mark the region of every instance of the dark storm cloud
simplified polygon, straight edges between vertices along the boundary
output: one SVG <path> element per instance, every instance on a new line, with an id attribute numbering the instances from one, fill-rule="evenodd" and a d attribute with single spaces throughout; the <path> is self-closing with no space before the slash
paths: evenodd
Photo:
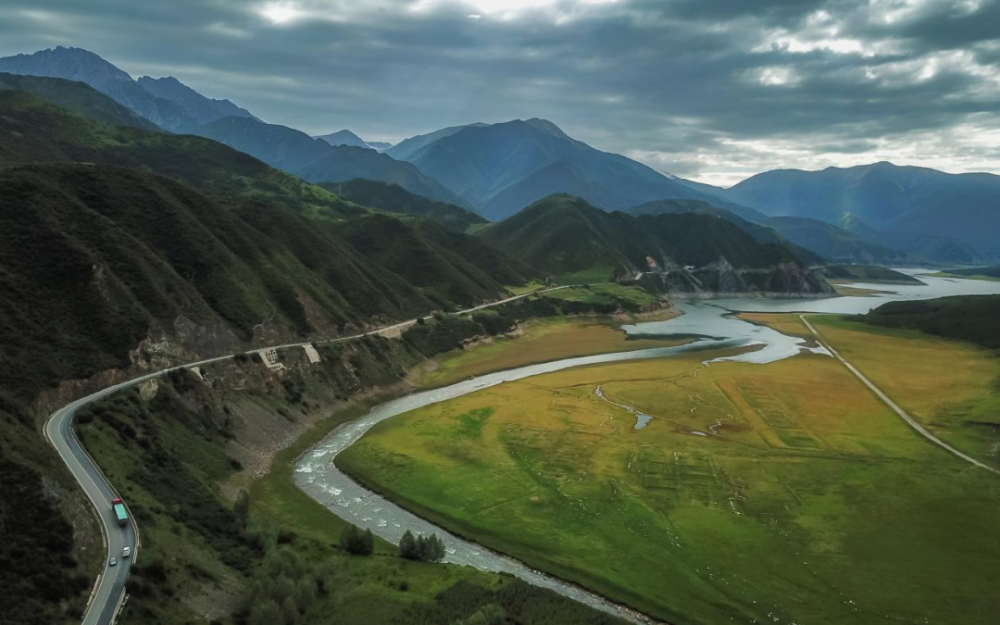
<path id="1" fill-rule="evenodd" d="M 607 150 L 632 154 L 655 166 L 722 181 L 771 167 L 817 166 L 887 158 L 953 169 L 1000 169 L 996 147 L 1000 87 L 1000 0 L 769 0 L 621 0 L 613 3 L 555 0 L 533 10 L 504 10 L 527 2 L 491 0 L 289 0 L 277 3 L 223 0 L 140 3 L 129 0 L 37 1 L 5 3 L 0 29 L 0 54 L 27 52 L 55 45 L 74 45 L 95 51 L 134 75 L 173 75 L 211 97 L 228 97 L 267 120 L 316 133 L 347 127 L 371 139 L 397 139 L 450 124 L 538 116 L 554 120 L 571 134 Z M 293 18 L 277 24 L 263 16 L 277 5 L 286 11 L 269 15 Z"/>

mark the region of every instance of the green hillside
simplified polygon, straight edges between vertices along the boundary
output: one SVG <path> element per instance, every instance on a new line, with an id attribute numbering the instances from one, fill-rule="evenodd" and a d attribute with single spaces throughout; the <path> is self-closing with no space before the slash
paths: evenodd
<path id="1" fill-rule="evenodd" d="M 477 214 L 456 205 L 413 194 L 397 184 L 390 184 L 373 180 L 356 179 L 338 183 L 320 183 L 321 186 L 354 203 L 397 213 L 428 218 L 458 232 L 467 232 L 471 226 L 488 223 L 486 219 Z"/>
<path id="2" fill-rule="evenodd" d="M 402 278 L 370 262 L 304 217 L 251 202 L 229 209 L 209 197 L 167 178 L 110 167 L 67 164 L 11 167 L 0 170 L 0 280 L 5 296 L 0 303 L 0 339 L 9 357 L 0 376 L 0 387 L 15 389 L 29 397 L 42 388 L 109 368 L 128 365 L 128 352 L 147 336 L 177 336 L 182 348 L 193 354 L 227 352 L 255 339 L 256 326 L 266 323 L 273 334 L 290 337 L 337 333 L 379 317 L 406 318 L 437 306 Z M 192 327 L 183 333 L 175 326 L 182 317 Z M 496 294 L 500 288 L 493 283 L 494 290 L 482 289 L 479 295 Z"/>
<path id="3" fill-rule="evenodd" d="M 763 243 L 774 242 L 789 246 L 802 261 L 815 264 L 832 261 L 837 262 L 903 262 L 908 258 L 906 254 L 869 242 L 839 227 L 813 219 L 789 217 L 769 217 L 752 209 L 740 207 L 740 213 L 735 213 L 738 205 L 728 204 L 725 209 L 700 200 L 662 200 L 633 207 L 628 212 L 634 215 L 678 214 L 688 212 L 715 216 L 729 220 Z"/>
<path id="4" fill-rule="evenodd" d="M 836 265 L 825 267 L 824 271 L 828 278 L 836 280 L 843 280 L 898 284 L 908 284 L 915 285 L 924 284 L 920 280 L 912 276 L 885 267 L 865 265 Z"/>
<path id="5" fill-rule="evenodd" d="M 1000 331 L 996 322 L 1000 317 L 1000 296 L 993 295 L 959 296 L 919 301 L 900 301 L 884 304 L 858 319 L 870 324 L 898 328 L 913 329 L 941 336 L 973 342 L 988 348 L 1000 348 Z"/>
<path id="6" fill-rule="evenodd" d="M 627 212 L 634 216 L 651 215 L 671 215 L 691 213 L 721 218 L 729 221 L 761 243 L 772 243 L 780 245 L 788 249 L 801 261 L 816 264 L 825 262 L 825 258 L 818 253 L 795 244 L 787 239 L 775 229 L 762 223 L 768 223 L 768 218 L 748 208 L 743 214 L 738 214 L 727 208 L 721 208 L 700 200 L 660 200 L 647 203 L 631 208 Z"/>
<path id="7" fill-rule="evenodd" d="M 52 100 L 59 102 L 59 108 L 25 92 L 7 90 L 0 93 L 0 163 L 65 162 L 94 163 L 119 166 L 158 174 L 173 178 L 211 195 L 228 198 L 236 196 L 270 201 L 295 211 L 335 218 L 342 218 L 365 213 L 363 209 L 343 200 L 332 193 L 274 169 L 256 159 L 211 140 L 188 135 L 173 135 L 105 124 L 88 117 L 73 114 L 61 107 L 68 97 L 53 95 Z M 69 81 L 59 81 L 65 85 L 75 85 Z M 83 112 L 89 115 L 94 106 Z"/>
<path id="8" fill-rule="evenodd" d="M 614 272 L 634 268 L 630 255 L 622 252 L 621 235 L 641 237 L 641 233 L 632 232 L 633 219 L 622 213 L 608 213 L 592 207 L 583 200 L 572 196 L 560 194 L 544 198 L 512 217 L 492 225 L 479 232 L 484 240 L 549 274 L 558 275 L 578 272 L 594 268 L 608 269 L 603 280 L 611 280 Z"/>
<path id="9" fill-rule="evenodd" d="M 983 267 L 953 268 L 942 271 L 941 275 L 980 279 L 995 280 L 1000 280 L 1000 266 L 994 266 L 992 267 Z"/>
<path id="10" fill-rule="evenodd" d="M 407 222 L 385 215 L 373 215 L 344 222 L 337 230 L 363 256 L 394 272 L 427 295 L 438 308 L 448 309 L 457 304 L 465 306 L 492 298 L 504 288 L 504 284 L 522 284 L 536 273 L 502 253 L 430 221 L 417 219 Z"/>
<path id="11" fill-rule="evenodd" d="M 484 240 L 557 278 L 569 276 L 574 280 L 605 281 L 643 275 L 643 285 L 653 290 L 678 291 L 730 291 L 734 292 L 767 291 L 825 293 L 830 288 L 822 278 L 808 271 L 788 247 L 779 243 L 762 243 L 730 221 L 716 216 L 689 212 L 633 216 L 619 212 L 609 213 L 595 208 L 580 198 L 558 193 L 539 201 L 513 217 L 479 231 Z M 778 274 L 788 274 L 795 278 L 771 280 Z"/>
<path id="12" fill-rule="evenodd" d="M 29 93 L 49 103 L 108 124 L 133 127 L 151 131 L 160 131 L 159 127 L 84 83 L 56 78 L 0 73 L 0 90 L 16 90 Z"/>

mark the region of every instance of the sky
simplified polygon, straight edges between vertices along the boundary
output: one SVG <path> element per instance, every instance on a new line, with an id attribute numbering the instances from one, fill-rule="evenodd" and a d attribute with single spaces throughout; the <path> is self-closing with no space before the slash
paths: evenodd
<path id="1" fill-rule="evenodd" d="M 726 187 L 765 169 L 814 169 L 889 161 L 950 171 L 1000 171 L 1000 0 L 173 0 L 164 3 L 121 0 L 0 0 L 0 55 L 28 53 L 58 45 L 82 47 L 100 55 L 134 76 L 173 76 L 209 97 L 230 99 L 266 121 L 321 135 L 347 127 L 367 140 L 391 142 L 450 125 L 538 117 L 552 120 L 570 135 L 603 150 L 624 154 L 665 172 Z"/>

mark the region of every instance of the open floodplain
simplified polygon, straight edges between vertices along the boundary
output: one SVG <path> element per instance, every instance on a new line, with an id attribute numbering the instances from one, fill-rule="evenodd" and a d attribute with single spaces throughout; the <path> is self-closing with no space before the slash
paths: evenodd
<path id="1" fill-rule="evenodd" d="M 336 464 L 366 485 L 438 525 L 657 618 L 674 623 L 936 623 L 950 625 L 995 623 L 1000 569 L 1000 478 L 953 456 L 919 436 L 840 363 L 824 353 L 807 352 L 768 363 L 706 362 L 706 352 L 682 352 L 671 357 L 574 368 L 498 385 L 385 420 L 337 457 Z M 913 332 L 891 331 L 830 315 L 809 318 L 828 343 L 935 435 L 989 465 L 1000 467 L 1000 361 L 990 351 Z M 796 315 L 755 314 L 747 319 L 789 335 L 810 336 Z M 637 430 L 637 414 L 652 417 Z"/>

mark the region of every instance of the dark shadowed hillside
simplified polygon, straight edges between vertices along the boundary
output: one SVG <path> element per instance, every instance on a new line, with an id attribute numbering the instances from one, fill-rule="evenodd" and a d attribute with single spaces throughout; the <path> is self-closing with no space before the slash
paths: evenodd
<path id="1" fill-rule="evenodd" d="M 961 296 L 919 301 L 903 301 L 886 303 L 860 318 L 864 322 L 876 325 L 917 330 L 946 337 L 970 341 L 989 348 L 1000 348 L 1000 334 L 997 327 L 997 321 L 1000 317 L 1000 296 L 992 295 Z"/>
<path id="2" fill-rule="evenodd" d="M 373 215 L 344 223 L 337 231 L 363 256 L 394 272 L 419 289 L 433 301 L 436 307 L 446 309 L 458 303 L 465 305 L 490 299 L 507 284 L 521 284 L 536 273 L 503 253 L 461 234 L 450 231 L 435 223 L 425 220 L 414 220 L 408 223 L 387 215 Z"/>
<path id="3" fill-rule="evenodd" d="M 643 204 L 629 209 L 629 214 L 672 214 L 688 212 L 715 216 L 729 220 L 762 242 L 778 242 L 796 246 L 795 252 L 801 260 L 811 263 L 818 263 L 826 261 L 841 262 L 877 262 L 882 263 L 903 262 L 908 258 L 906 254 L 871 243 L 833 225 L 813 219 L 785 217 L 768 217 L 752 209 L 729 204 L 724 208 L 700 200 L 664 200 Z"/>
<path id="4" fill-rule="evenodd" d="M 38 165 L 0 170 L 3 289 L 3 344 L 13 366 L 2 373 L 2 386 L 28 393 L 65 379 L 84 377 L 102 369 L 127 367 L 129 355 L 143 340 L 176 337 L 180 348 L 191 354 L 222 353 L 265 337 L 264 330 L 290 337 L 338 333 L 376 319 L 404 318 L 437 306 L 404 280 L 372 263 L 312 222 L 290 212 L 251 202 L 231 209 L 179 183 L 157 176 L 101 166 L 69 165 Z M 50 352 L 64 354 L 60 359 L 41 356 Z"/>
<path id="5" fill-rule="evenodd" d="M 634 279 L 643 275 L 646 284 L 651 277 L 661 280 L 661 289 L 681 291 L 771 291 L 798 294 L 828 293 L 830 288 L 822 277 L 806 269 L 790 249 L 779 243 L 762 243 L 728 220 L 709 215 L 691 213 L 633 216 L 619 212 L 609 213 L 593 207 L 582 199 L 566 195 L 553 195 L 534 204 L 515 216 L 484 229 L 481 234 L 485 240 L 552 275 L 595 281 Z M 771 278 L 785 274 L 795 277 L 788 280 Z"/>

